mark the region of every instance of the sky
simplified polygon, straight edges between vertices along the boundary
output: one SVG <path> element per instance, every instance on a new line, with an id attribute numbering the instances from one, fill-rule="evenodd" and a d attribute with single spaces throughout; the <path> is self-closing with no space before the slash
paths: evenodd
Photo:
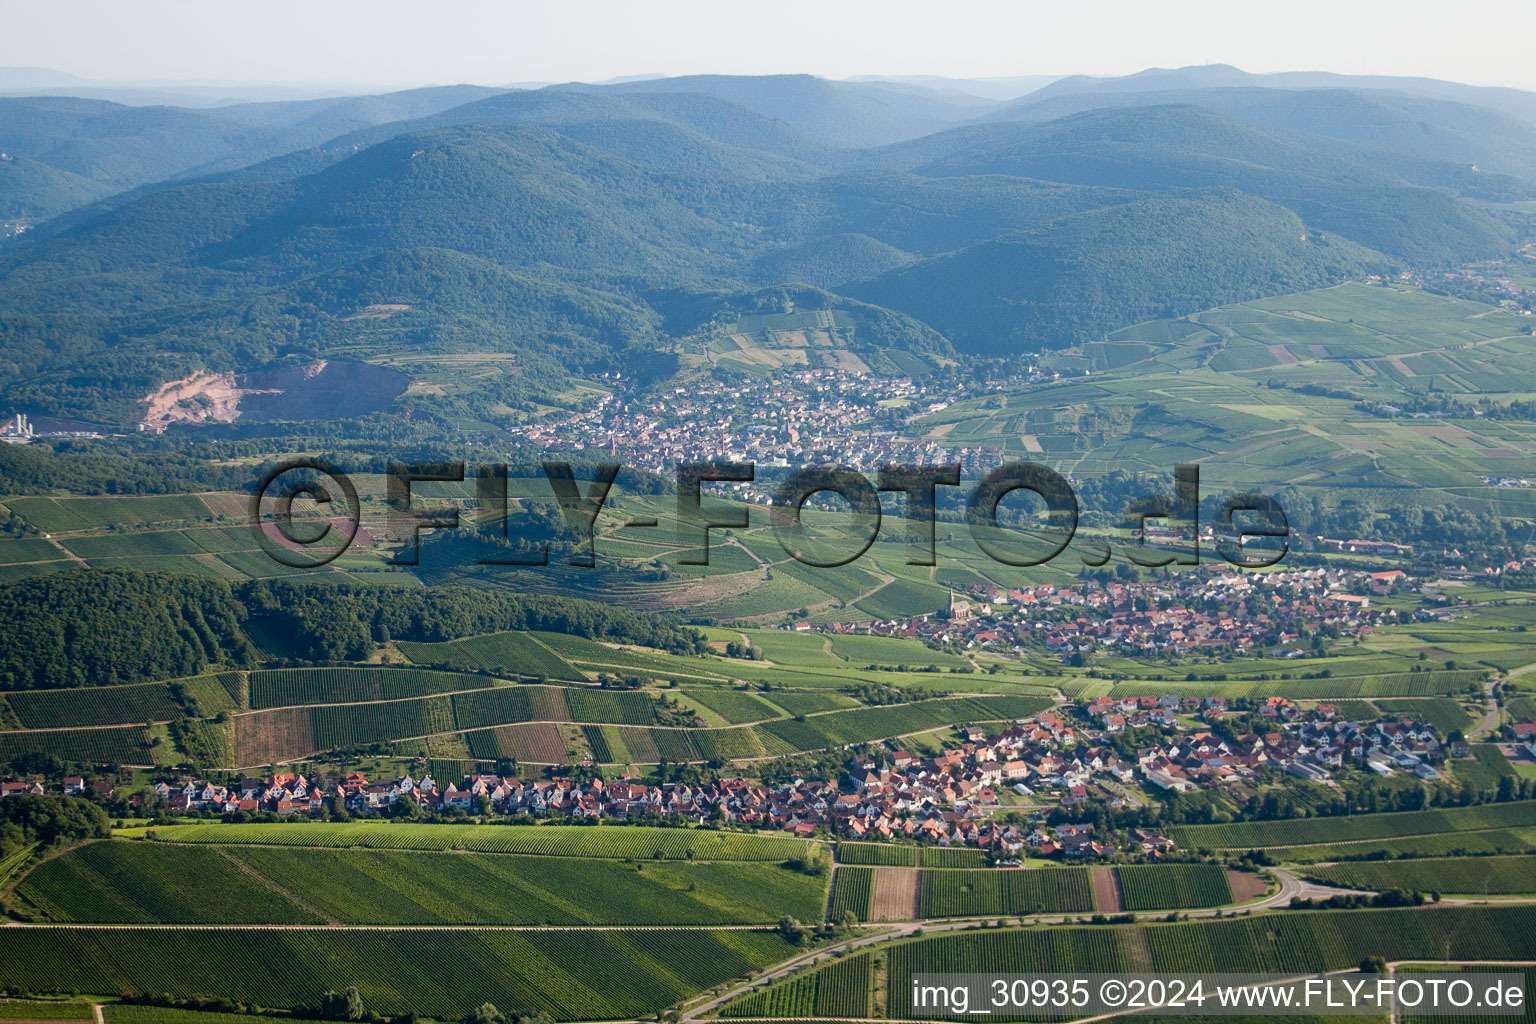
<path id="1" fill-rule="evenodd" d="M 1252 72 L 1306 70 L 1423 76 L 1536 90 L 1530 40 L 1536 36 L 1536 2 L 1525 0 L 1220 0 L 775 0 L 748 4 L 739 0 L 409 0 L 0 0 L 0 66 L 52 68 L 102 82 L 265 82 L 402 88 L 426 84 L 591 81 L 631 75 L 810 73 L 832 78 L 869 74 L 969 77 L 1129 73 L 1147 68 L 1226 62 Z"/>

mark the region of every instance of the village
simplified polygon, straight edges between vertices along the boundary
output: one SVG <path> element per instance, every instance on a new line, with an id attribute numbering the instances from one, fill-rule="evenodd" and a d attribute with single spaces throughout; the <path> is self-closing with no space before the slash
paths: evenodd
<path id="1" fill-rule="evenodd" d="M 752 461 L 764 466 L 838 463 L 866 472 L 888 464 L 958 463 L 966 470 L 988 469 L 1004 462 L 1000 448 L 983 446 L 953 447 L 902 438 L 899 428 L 911 417 L 942 411 L 956 400 L 1004 388 L 1003 381 L 972 385 L 964 381 L 920 383 L 909 377 L 887 378 L 840 369 L 794 369 L 764 378 L 706 379 L 643 399 L 621 389 L 602 397 L 592 407 L 564 418 L 544 420 L 513 429 L 518 438 L 549 450 L 602 451 L 640 469 L 667 476 L 678 463 L 706 460 Z M 771 489 L 761 492 L 744 485 L 736 491 L 748 501 L 770 501 Z"/>
<path id="2" fill-rule="evenodd" d="M 1306 709 L 1284 697 L 1268 697 L 1256 711 L 1266 731 L 1237 734 L 1221 726 L 1233 711 L 1221 697 L 1160 696 L 1085 699 L 998 727 L 958 726 L 953 744 L 925 757 L 888 742 L 854 755 L 831 779 L 808 772 L 770 786 L 739 777 L 652 784 L 626 773 L 615 779 L 556 768 L 548 779 L 477 773 L 441 785 L 428 774 L 372 779 L 360 771 L 309 774 L 296 770 L 221 782 L 187 776 L 157 781 L 127 800 L 135 815 L 218 815 L 238 821 L 256 817 L 500 817 L 659 821 L 785 831 L 797 835 L 978 848 L 1003 865 L 1022 857 L 1093 858 L 1128 853 L 1157 858 L 1176 851 L 1174 843 L 1154 828 L 1132 826 L 1098 835 L 1087 811 L 1139 811 L 1168 796 L 1241 785 L 1255 791 L 1283 775 L 1326 785 L 1346 767 L 1386 776 L 1399 772 L 1433 782 L 1446 756 L 1468 756 L 1465 742 L 1446 743 L 1429 724 L 1409 721 L 1349 722 L 1328 702 Z M 70 776 L 62 781 L 65 795 L 113 796 L 111 785 Z M 0 797 L 47 792 L 39 781 L 0 782 Z M 1133 733 L 1146 744 L 1127 748 L 1125 734 Z"/>
<path id="3" fill-rule="evenodd" d="M 1423 586 L 1400 570 L 1369 572 L 1331 568 L 1312 568 L 1247 575 L 1213 563 L 1199 571 L 1171 574 L 1151 580 L 1088 580 L 1069 586 L 1043 584 L 1006 589 L 996 585 L 971 584 L 959 596 L 952 593 L 945 613 L 862 623 L 796 621 L 788 627 L 799 632 L 858 633 L 921 639 L 939 646 L 1025 650 L 1042 648 L 1066 659 L 1099 651 L 1146 657 L 1176 656 L 1193 652 L 1261 652 L 1285 660 L 1304 657 L 1312 640 L 1364 637 L 1381 623 L 1398 621 L 1399 612 L 1371 606 L 1371 597 L 1421 591 Z M 1440 617 L 1432 607 L 1413 613 L 1422 617 Z"/>

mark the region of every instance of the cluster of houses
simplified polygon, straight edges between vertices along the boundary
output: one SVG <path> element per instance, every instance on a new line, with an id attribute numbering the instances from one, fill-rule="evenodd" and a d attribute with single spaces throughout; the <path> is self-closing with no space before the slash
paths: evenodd
<path id="1" fill-rule="evenodd" d="M 1259 713 L 1281 725 L 1278 730 L 1225 740 L 1207 731 L 1188 732 L 1158 746 L 1138 751 L 1138 765 L 1147 781 L 1165 791 L 1188 792 L 1202 783 L 1214 784 L 1252 777 L 1257 766 L 1268 765 L 1305 779 L 1322 782 L 1347 765 L 1363 766 L 1383 777 L 1402 769 L 1428 781 L 1440 777 L 1436 764 L 1445 752 L 1433 726 L 1423 722 L 1383 721 L 1362 724 L 1339 719 L 1335 704 L 1324 702 L 1307 711 L 1286 697 L 1268 696 Z M 1228 708 L 1221 697 L 1182 697 L 1166 695 L 1118 698 L 1102 697 L 1086 702 L 1085 709 L 1108 734 L 1145 726 L 1180 728 L 1180 715 L 1198 716 L 1209 724 L 1223 719 Z M 1457 756 L 1469 756 L 1469 749 L 1451 750 Z"/>
<path id="2" fill-rule="evenodd" d="M 898 636 L 974 648 L 1020 649 L 1041 646 L 1062 656 L 1099 650 L 1135 656 L 1157 656 L 1223 649 L 1242 651 L 1268 648 L 1278 657 L 1299 657 L 1305 652 L 1295 645 L 1305 632 L 1327 627 L 1344 636 L 1368 635 L 1387 613 L 1371 606 L 1371 597 L 1415 586 L 1401 570 L 1369 573 L 1323 568 L 1246 575 L 1212 562 L 1199 571 L 1180 573 L 1149 581 L 1087 581 L 1067 587 L 1050 584 L 1012 588 L 975 583 L 959 595 L 951 594 L 946 615 L 932 614 L 867 623 L 793 624 L 794 630 Z"/>
<path id="3" fill-rule="evenodd" d="M 759 378 L 732 375 L 729 380 L 701 380 L 642 398 L 624 392 L 621 381 L 615 393 L 601 397 L 592 407 L 562 419 L 537 421 L 514 429 L 525 440 L 549 450 L 604 451 L 642 469 L 664 474 L 679 462 L 726 459 L 770 465 L 836 463 L 869 472 L 883 465 L 959 463 L 967 469 L 990 469 L 1004 461 L 1001 449 L 989 446 L 952 447 L 902 437 L 896 426 L 871 425 L 895 405 L 915 416 L 941 411 L 954 401 L 1003 389 L 1005 382 L 946 381 L 938 384 L 919 383 L 910 377 L 885 377 L 847 369 L 794 367 Z M 740 485 L 737 490 L 746 500 L 771 502 L 771 491 Z M 1023 379 L 1044 379 L 1050 375 L 1030 368 Z"/>
<path id="4" fill-rule="evenodd" d="M 116 788 L 110 780 L 102 779 L 87 782 L 81 777 L 73 776 L 64 778 L 62 785 L 63 795 L 75 796 L 94 795 L 104 799 L 112 797 Z M 48 790 L 43 783 L 35 780 L 0 780 L 0 798 L 12 796 L 32 795 L 39 796 L 46 795 Z"/>

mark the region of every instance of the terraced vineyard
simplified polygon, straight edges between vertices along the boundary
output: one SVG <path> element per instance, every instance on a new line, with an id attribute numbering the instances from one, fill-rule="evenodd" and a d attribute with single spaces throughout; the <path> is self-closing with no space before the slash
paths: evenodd
<path id="1" fill-rule="evenodd" d="M 438 665 L 454 669 L 490 672 L 508 676 L 573 680 L 585 680 L 585 676 L 557 654 L 527 632 L 507 631 L 440 643 L 400 642 L 396 645 L 413 662 L 423 665 Z"/>
<path id="2" fill-rule="evenodd" d="M 1089 870 L 1082 868 L 1040 868 L 1036 869 L 924 870 L 920 871 L 920 907 L 922 917 L 1021 915 L 1057 912 L 1091 912 L 1094 907 Z"/>
<path id="3" fill-rule="evenodd" d="M 753 694 L 735 690 L 713 689 L 697 689 L 685 691 L 689 697 L 718 715 L 729 724 L 738 724 L 782 717 L 782 711 Z"/>
<path id="4" fill-rule="evenodd" d="M 455 707 L 452 698 L 441 696 L 409 700 L 347 705 L 322 705 L 310 709 L 312 734 L 317 749 L 340 749 L 361 746 L 398 737 L 412 737 L 454 731 L 456 727 Z"/>
<path id="5" fill-rule="evenodd" d="M 1233 902 L 1233 894 L 1225 868 L 1215 864 L 1170 864 L 1166 865 L 1128 865 L 1115 868 L 1123 895 L 1124 910 L 1139 911 L 1220 906 Z"/>
<path id="6" fill-rule="evenodd" d="M 1484 895 L 1536 894 L 1536 856 L 1492 856 L 1484 857 L 1410 859 L 1390 861 L 1366 861 L 1313 867 L 1306 870 L 1305 874 L 1320 881 L 1351 888 L 1374 890 L 1399 889 L 1429 893 Z"/>
<path id="7" fill-rule="evenodd" d="M 508 825 L 451 825 L 379 822 L 317 823 L 297 822 L 272 824 L 179 825 L 153 829 L 159 842 L 267 845 L 324 848 L 360 848 L 384 850 L 465 851 L 579 857 L 688 860 L 782 861 L 803 855 L 814 844 L 787 836 L 724 832 L 705 829 L 632 826 Z M 146 830 L 132 829 L 123 834 L 141 838 Z"/>
<path id="8" fill-rule="evenodd" d="M 116 686 L 20 691 L 3 695 L 23 727 L 29 729 L 123 725 L 175 719 L 184 713 L 167 684 L 159 682 Z M 194 680 L 180 681 L 180 685 L 196 702 L 201 713 L 208 715 L 235 708 L 234 702 L 210 675 Z"/>
<path id="9" fill-rule="evenodd" d="M 876 707 L 770 722 L 755 728 L 780 740 L 792 750 L 813 750 L 903 735 L 948 725 L 1031 717 L 1055 703 L 1046 697 L 999 696 L 995 697 L 944 698 L 912 704 Z"/>
<path id="10" fill-rule="evenodd" d="M 570 761 L 566 742 L 558 726 L 548 722 L 536 722 L 501 726 L 463 733 L 472 757 L 490 760 L 509 758 L 528 764 L 564 764 Z"/>
<path id="11" fill-rule="evenodd" d="M 855 706 L 855 701 L 841 694 L 791 691 L 773 691 L 763 698 L 782 710 L 790 716 L 806 715 L 824 711 L 841 710 Z"/>
<path id="12" fill-rule="evenodd" d="M 647 724 L 655 721 L 654 701 L 645 693 L 556 686 L 496 686 L 483 677 L 422 672 L 413 685 L 443 688 L 458 683 L 490 687 L 465 692 L 371 702 L 275 708 L 236 716 L 236 761 L 240 766 L 291 760 L 322 750 L 359 747 L 401 739 L 459 731 L 484 730 L 483 735 L 471 735 L 467 742 L 484 750 L 475 756 L 491 758 L 509 756 L 550 764 L 565 761 L 563 741 L 558 758 L 527 757 L 511 752 L 525 736 L 544 737 L 550 729 L 501 732 L 497 727 L 530 722 L 606 722 Z M 356 691 L 386 685 L 394 672 L 382 669 L 373 679 L 365 675 L 344 682 Z M 706 758 L 684 740 L 683 753 L 672 760 L 701 760 Z M 264 682 L 251 673 L 253 700 Z"/>
<path id="13" fill-rule="evenodd" d="M 1410 836 L 1431 835 L 1482 829 L 1495 829 L 1536 825 L 1536 801 L 1528 800 L 1433 810 L 1213 825 L 1182 826 L 1169 829 L 1170 836 L 1182 847 L 1201 849 L 1240 849 L 1321 844 Z"/>
<path id="14" fill-rule="evenodd" d="M 456 1020 L 485 1002 L 550 1015 L 558 1020 L 630 1019 L 651 1015 L 704 989 L 786 958 L 795 950 L 773 931 L 646 930 L 464 931 L 408 930 L 312 931 L 237 929 L 207 930 L 0 928 L 0 962 L 8 964 L 7 983 L 36 992 L 141 993 L 223 997 L 270 1007 L 316 1006 L 324 992 L 355 984 L 368 1008 L 385 1015 L 413 1013 Z M 283 964 L 282 970 L 236 970 L 233 964 Z"/>
<path id="15" fill-rule="evenodd" d="M 311 704 L 341 704 L 418 697 L 493 686 L 496 680 L 483 676 L 421 669 L 389 668 L 303 668 L 254 671 L 249 673 L 250 706 L 253 710 Z"/>
<path id="16" fill-rule="evenodd" d="M 98 729 L 70 729 L 36 732 L 0 732 L 0 763 L 33 753 L 50 755 L 65 761 L 78 761 L 102 764 L 149 766 L 155 762 L 143 726 L 124 726 Z"/>
<path id="17" fill-rule="evenodd" d="M 709 924 L 772 923 L 785 913 L 809 920 L 819 919 L 826 901 L 826 881 L 772 863 L 737 861 L 698 863 L 670 860 L 629 863 L 588 858 L 315 849 L 286 847 L 181 845 L 111 840 L 90 844 L 48 860 L 23 880 L 19 894 L 54 921 L 96 923 L 193 923 L 238 924 L 330 921 L 361 924 Z"/>

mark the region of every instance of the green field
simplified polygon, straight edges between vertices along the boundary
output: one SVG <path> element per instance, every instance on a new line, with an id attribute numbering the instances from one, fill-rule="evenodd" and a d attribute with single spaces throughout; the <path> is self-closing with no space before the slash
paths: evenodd
<path id="1" fill-rule="evenodd" d="M 93 1010 L 89 1004 L 73 1002 L 49 1002 L 0 1000 L 0 1020 L 56 1020 L 89 1021 L 94 1020 Z"/>
<path id="2" fill-rule="evenodd" d="M 920 913 L 922 917 L 1019 915 L 1092 911 L 1094 906 L 1089 870 L 1082 868 L 1033 868 L 1029 869 L 925 870 L 920 871 Z"/>
<path id="3" fill-rule="evenodd" d="M 70 729 L 36 732 L 0 732 L 0 762 L 8 761 L 26 754 L 37 753 L 55 756 L 62 760 L 100 764 L 153 765 L 154 759 L 143 726 L 100 729 Z"/>
<path id="4" fill-rule="evenodd" d="M 917 864 L 918 848 L 911 846 L 905 846 L 883 843 L 864 843 L 839 841 L 836 846 L 836 858 L 840 864 L 883 866 L 911 867 Z"/>
<path id="5" fill-rule="evenodd" d="M 734 690 L 708 689 L 685 690 L 688 697 L 714 712 L 729 724 L 740 724 L 782 717 L 782 712 L 764 699 L 753 694 Z M 816 710 L 830 710 L 819 706 Z"/>
<path id="6" fill-rule="evenodd" d="M 1509 854 L 1536 852 L 1536 828 L 1495 829 L 1415 836 L 1408 838 L 1285 847 L 1277 851 L 1280 858 L 1289 863 L 1307 864 L 1339 860 L 1352 860 L 1385 857 L 1438 857 L 1472 855 Z"/>
<path id="7" fill-rule="evenodd" d="M 18 893 L 54 921 L 84 923 L 191 923 L 232 924 L 329 922 L 359 924 L 726 924 L 775 922 L 785 912 L 812 921 L 820 916 L 826 900 L 826 881 L 771 863 L 736 861 L 697 863 L 677 860 L 622 862 L 589 858 L 245 846 L 182 845 L 111 840 L 89 844 L 44 862 L 21 882 Z"/>
<path id="8" fill-rule="evenodd" d="M 200 522 L 210 517 L 213 512 L 196 494 L 159 496 L 50 498 L 36 497 L 6 499 L 5 504 L 12 510 L 44 531 L 53 533 L 113 527 L 120 529 L 174 521 Z"/>
<path id="9" fill-rule="evenodd" d="M 1351 888 L 1378 890 L 1393 889 L 1450 894 L 1479 895 L 1521 895 L 1536 894 L 1536 856 L 1489 856 L 1483 857 L 1412 859 L 1389 861 L 1363 861 L 1307 868 L 1305 872 L 1308 877 Z"/>
<path id="10" fill-rule="evenodd" d="M 920 865 L 925 868 L 979 868 L 985 866 L 985 856 L 981 850 L 967 847 L 925 847 L 921 850 Z"/>
<path id="11" fill-rule="evenodd" d="M 1123 896 L 1124 910 L 1141 911 L 1219 906 L 1232 903 L 1233 895 L 1224 867 L 1214 864 L 1170 864 L 1166 865 L 1129 865 L 1115 868 Z"/>
<path id="12" fill-rule="evenodd" d="M 797 750 L 812 750 L 903 735 L 948 725 L 1031 717 L 1055 703 L 1046 697 L 973 697 L 969 698 L 943 698 L 912 704 L 873 707 L 770 722 L 757 728 Z"/>
<path id="13" fill-rule="evenodd" d="M 629 1019 L 649 1015 L 709 987 L 786 958 L 794 949 L 772 931 L 643 930 L 465 931 L 413 930 L 313 931 L 237 929 L 204 930 L 0 928 L 0 958 L 9 984 L 37 992 L 145 993 L 228 998 L 269 1007 L 316 1006 L 324 992 L 356 985 L 368 1009 L 387 1015 L 412 1013 L 454 1020 L 486 1002 L 524 1012 L 545 1012 L 560 1020 Z M 231 969 L 240 964 L 282 965 L 281 969 Z"/>
<path id="14" fill-rule="evenodd" d="M 391 823 L 390 822 L 185 825 L 160 827 L 153 830 L 158 842 L 291 846 L 295 847 L 441 851 L 450 850 L 577 857 L 690 860 L 781 861 L 802 855 L 811 844 L 788 836 L 739 833 L 680 827 L 540 825 L 536 826 Z M 144 828 L 125 831 L 128 836 L 144 836 Z"/>
<path id="15" fill-rule="evenodd" d="M 871 919 L 871 901 L 875 868 L 839 865 L 834 874 L 833 892 L 829 915 L 831 920 L 840 922 L 846 912 L 852 912 L 861 922 Z"/>
<path id="16" fill-rule="evenodd" d="M 250 706 L 253 710 L 312 704 L 338 704 L 399 699 L 491 687 L 496 681 L 485 676 L 402 668 L 318 668 L 261 670 L 248 673 L 250 690 Z"/>
<path id="17" fill-rule="evenodd" d="M 583 680 L 585 676 L 528 632 L 501 632 L 441 643 L 401 642 L 396 646 L 415 663 L 459 670 L 482 671 L 513 677 Z"/>
<path id="18" fill-rule="evenodd" d="M 1443 697 L 1419 700 L 1379 699 L 1373 702 L 1387 717 L 1424 722 L 1433 726 L 1438 734 L 1443 737 L 1454 731 L 1466 730 L 1474 720 L 1457 701 Z"/>
<path id="19" fill-rule="evenodd" d="M 169 688 L 161 682 L 108 687 L 88 687 L 53 690 L 29 690 L 6 694 L 5 698 L 24 728 L 37 729 L 132 724 L 142 724 L 149 721 L 167 721 L 182 715 L 181 709 L 172 698 Z"/>
<path id="20" fill-rule="evenodd" d="M 1511 960 L 1536 958 L 1536 907 L 1518 906 L 1338 912 L 1294 912 L 1173 924 L 1151 924 L 1128 927 L 1047 927 L 959 932 L 899 942 L 889 948 L 888 1013 L 892 1018 L 911 1016 L 911 975 L 918 973 L 1011 973 L 1026 963 L 1031 971 L 1048 973 L 1181 972 L 1272 972 L 1301 973 L 1354 967 L 1367 955 L 1396 959 Z"/>
<path id="21" fill-rule="evenodd" d="M 860 1018 L 869 1017 L 874 976 L 871 955 L 856 954 L 841 958 L 828 965 L 798 974 L 787 980 L 760 988 L 731 1002 L 721 1009 L 720 1016 L 727 1018 L 745 1017 L 774 1018 L 788 1020 L 813 1017 L 845 1017 Z"/>
<path id="22" fill-rule="evenodd" d="M 113 1003 L 103 1007 L 105 1024 L 254 1024 L 250 1015 L 197 1010 L 190 1010 L 124 1003 Z M 318 1024 L 318 1022 L 305 1020 L 295 1017 L 285 1017 L 289 1024 Z"/>
<path id="23" fill-rule="evenodd" d="M 1180 846 L 1196 849 L 1238 849 L 1344 843 L 1353 841 L 1451 833 L 1463 831 L 1536 825 L 1536 801 L 1513 802 L 1421 811 L 1211 825 L 1179 826 L 1169 830 L 1170 835 Z"/>

